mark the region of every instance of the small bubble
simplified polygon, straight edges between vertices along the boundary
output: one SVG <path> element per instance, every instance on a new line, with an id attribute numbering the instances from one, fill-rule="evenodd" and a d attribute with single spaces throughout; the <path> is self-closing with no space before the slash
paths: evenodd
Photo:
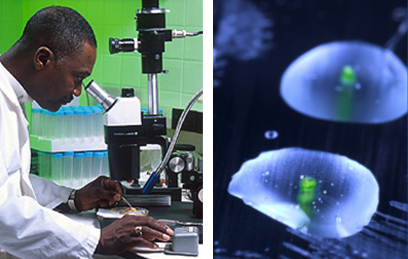
<path id="1" fill-rule="evenodd" d="M 343 194 L 340 194 L 340 197 L 343 197 Z"/>
<path id="2" fill-rule="evenodd" d="M 356 83 L 354 87 L 355 87 L 356 90 L 360 90 L 361 88 L 361 84 L 360 83 Z"/>
<path id="3" fill-rule="evenodd" d="M 363 258 L 367 258 L 368 254 L 365 252 L 364 252 L 361 254 Z"/>
<path id="4" fill-rule="evenodd" d="M 302 175 L 301 174 L 300 179 L 303 179 L 304 177 L 304 175 Z"/>
<path id="5" fill-rule="evenodd" d="M 317 213 L 318 212 L 321 210 L 317 209 Z"/>
<path id="6" fill-rule="evenodd" d="M 321 198 L 318 198 L 319 201 L 321 201 Z"/>
<path id="7" fill-rule="evenodd" d="M 328 192 L 325 190 L 322 192 L 325 194 Z"/>
<path id="8" fill-rule="evenodd" d="M 219 245 L 219 241 L 214 241 L 214 245 L 217 245 L 215 246 Z"/>
<path id="9" fill-rule="evenodd" d="M 315 204 L 314 200 L 312 203 L 313 204 Z"/>
<path id="10" fill-rule="evenodd" d="M 334 186 L 334 183 L 331 183 L 331 186 Z"/>
<path id="11" fill-rule="evenodd" d="M 268 179 L 265 179 L 265 183 L 269 182 L 268 181 Z"/>
<path id="12" fill-rule="evenodd" d="M 279 185 L 275 185 L 275 188 L 279 187 L 277 186 Z"/>
<path id="13" fill-rule="evenodd" d="M 299 205 L 296 205 L 295 208 L 298 209 L 299 209 Z"/>
<path id="14" fill-rule="evenodd" d="M 340 217 L 336 215 L 335 219 L 337 223 L 341 223 L 341 217 Z"/>
<path id="15" fill-rule="evenodd" d="M 278 136 L 278 132 L 276 131 L 269 130 L 265 132 L 264 135 L 266 139 L 276 139 Z"/>
<path id="16" fill-rule="evenodd" d="M 271 173 L 268 171 L 264 173 L 266 174 L 264 175 L 269 175 Z"/>
<path id="17" fill-rule="evenodd" d="M 322 183 L 322 180 L 319 180 L 319 183 Z"/>
<path id="18" fill-rule="evenodd" d="M 269 252 L 270 250 L 270 248 L 268 247 L 264 249 L 264 252 Z"/>

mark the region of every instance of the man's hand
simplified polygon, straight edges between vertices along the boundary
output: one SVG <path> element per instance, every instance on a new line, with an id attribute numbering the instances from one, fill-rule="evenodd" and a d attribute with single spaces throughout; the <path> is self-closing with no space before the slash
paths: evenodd
<path id="1" fill-rule="evenodd" d="M 96 251 L 97 254 L 114 255 L 118 255 L 134 247 L 159 248 L 153 241 L 155 240 L 168 241 L 173 234 L 173 231 L 166 225 L 158 221 L 151 217 L 126 215 L 122 218 L 114 222 L 101 230 L 101 236 Z M 141 234 L 136 232 L 136 227 L 141 227 Z"/>
<path id="2" fill-rule="evenodd" d="M 120 183 L 108 178 L 104 176 L 101 176 L 96 179 L 77 191 L 75 195 L 75 205 L 78 211 L 84 211 L 93 209 L 97 207 L 109 207 L 113 205 L 120 200 L 123 195 L 123 189 Z"/>

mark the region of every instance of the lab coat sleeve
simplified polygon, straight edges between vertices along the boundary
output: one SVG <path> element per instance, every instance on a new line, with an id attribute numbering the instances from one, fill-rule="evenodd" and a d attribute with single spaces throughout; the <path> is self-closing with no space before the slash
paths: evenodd
<path id="1" fill-rule="evenodd" d="M 0 151 L 0 247 L 16 257 L 23 258 L 91 258 L 99 241 L 100 235 L 100 230 L 95 227 L 76 222 L 53 210 L 42 206 L 33 198 L 19 194 L 15 184 L 19 182 L 20 173 L 19 170 L 8 172 L 4 165 L 3 157 Z"/>
<path id="2" fill-rule="evenodd" d="M 30 174 L 30 180 L 32 184 L 38 203 L 45 207 L 53 209 L 60 204 L 68 201 L 69 196 L 72 189 L 60 186 L 49 180 L 32 174 Z"/>
<path id="3" fill-rule="evenodd" d="M 25 118 L 24 114 L 15 92 L 4 74 L 4 69 L 0 64 L 0 248 L 17 257 L 25 259 L 64 258 L 92 258 L 100 237 L 100 229 L 74 221 L 63 215 L 38 203 L 32 184 L 29 178 L 30 158 L 30 146 L 28 132 L 28 123 Z M 13 80 L 14 87 L 19 82 Z M 50 193 L 47 186 L 45 193 Z M 48 202 L 40 198 L 44 204 Z M 62 193 L 60 198 L 66 195 Z"/>
<path id="4" fill-rule="evenodd" d="M 0 247 L 16 257 L 23 258 L 34 258 L 92 258 L 100 237 L 100 230 L 95 227 L 76 222 L 57 212 L 42 206 L 33 198 L 19 194 L 17 184 L 20 180 L 20 175 L 19 168 L 13 171 L 7 171 L 4 163 L 2 151 L 0 151 Z"/>

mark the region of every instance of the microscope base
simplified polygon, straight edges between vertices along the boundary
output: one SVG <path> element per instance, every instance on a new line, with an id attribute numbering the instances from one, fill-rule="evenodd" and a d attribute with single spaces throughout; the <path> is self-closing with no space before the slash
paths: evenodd
<path id="1" fill-rule="evenodd" d="M 181 201 L 182 199 L 182 192 L 181 188 L 177 187 L 154 187 L 149 194 L 150 195 L 170 195 L 171 197 L 171 201 Z M 129 185 L 123 185 L 125 192 L 125 196 L 128 195 L 143 195 L 142 192 L 142 187 L 136 187 Z"/>

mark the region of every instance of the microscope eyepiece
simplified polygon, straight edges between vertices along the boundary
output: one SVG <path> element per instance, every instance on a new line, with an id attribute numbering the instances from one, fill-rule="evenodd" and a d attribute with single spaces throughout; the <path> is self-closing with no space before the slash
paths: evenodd
<path id="1" fill-rule="evenodd" d="M 85 87 L 86 92 L 88 93 L 100 103 L 106 111 L 107 110 L 113 106 L 116 101 L 117 100 L 110 95 L 93 80 Z"/>

